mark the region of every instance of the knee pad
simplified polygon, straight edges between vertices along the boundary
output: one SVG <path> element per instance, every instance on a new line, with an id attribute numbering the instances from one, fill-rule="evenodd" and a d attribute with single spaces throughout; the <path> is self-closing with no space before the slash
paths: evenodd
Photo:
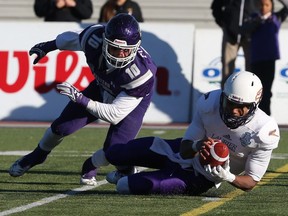
<path id="1" fill-rule="evenodd" d="M 99 150 L 92 155 L 92 162 L 95 167 L 108 166 L 110 164 L 107 160 L 105 156 L 105 151 L 104 153 L 103 149 L 101 149 Z"/>
<path id="2" fill-rule="evenodd" d="M 61 143 L 64 137 L 60 135 L 58 135 L 52 132 L 51 127 L 49 127 L 46 131 L 39 143 L 40 148 L 46 151 L 52 151 L 57 145 Z"/>
<path id="3" fill-rule="evenodd" d="M 131 193 L 129 187 L 128 181 L 128 177 L 126 176 L 121 178 L 120 178 L 117 183 L 116 188 L 117 192 L 121 194 L 129 194 Z"/>

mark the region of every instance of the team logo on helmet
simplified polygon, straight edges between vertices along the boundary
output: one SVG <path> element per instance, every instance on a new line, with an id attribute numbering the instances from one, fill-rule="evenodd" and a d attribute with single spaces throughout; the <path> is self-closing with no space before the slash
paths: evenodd
<path id="1" fill-rule="evenodd" d="M 257 93 L 255 98 L 255 102 L 258 104 L 259 104 L 262 98 L 263 94 L 263 88 L 261 88 Z"/>

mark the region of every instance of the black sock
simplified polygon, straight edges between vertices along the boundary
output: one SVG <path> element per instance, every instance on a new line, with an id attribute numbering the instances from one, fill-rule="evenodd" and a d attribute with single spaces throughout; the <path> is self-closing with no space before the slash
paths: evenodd
<path id="1" fill-rule="evenodd" d="M 19 164 L 23 167 L 27 166 L 31 166 L 31 167 L 44 162 L 48 155 L 51 151 L 45 151 L 40 148 L 38 144 L 38 146 L 32 152 L 25 156 L 24 157 Z"/>

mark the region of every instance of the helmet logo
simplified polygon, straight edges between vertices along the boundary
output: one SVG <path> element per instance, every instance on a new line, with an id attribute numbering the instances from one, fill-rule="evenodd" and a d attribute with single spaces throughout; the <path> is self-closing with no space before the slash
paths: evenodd
<path id="1" fill-rule="evenodd" d="M 243 98 L 240 97 L 233 94 L 231 94 L 230 96 L 229 94 L 229 99 L 234 101 L 241 102 L 243 101 Z"/>
<path id="2" fill-rule="evenodd" d="M 127 45 L 127 42 L 123 40 L 115 39 L 113 42 L 118 45 Z"/>
<path id="3" fill-rule="evenodd" d="M 262 98 L 262 96 L 263 88 L 261 88 L 257 93 L 255 99 L 256 103 L 259 103 Z"/>

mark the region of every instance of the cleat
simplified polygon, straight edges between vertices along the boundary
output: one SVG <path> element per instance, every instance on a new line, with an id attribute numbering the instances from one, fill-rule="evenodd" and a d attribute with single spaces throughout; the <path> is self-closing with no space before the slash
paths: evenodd
<path id="1" fill-rule="evenodd" d="M 9 174 L 14 177 L 18 177 L 21 176 L 30 169 L 36 165 L 43 163 L 46 160 L 47 156 L 50 152 L 44 151 L 39 148 L 41 147 L 37 147 L 34 151 L 25 156 L 24 156 L 16 161 L 12 165 L 9 170 Z"/>
<path id="2" fill-rule="evenodd" d="M 89 178 L 85 178 L 83 175 L 80 179 L 80 183 L 81 185 L 85 185 L 96 186 L 97 184 L 96 178 L 95 177 Z"/>
<path id="3" fill-rule="evenodd" d="M 119 170 L 113 171 L 111 172 L 106 175 L 106 179 L 109 183 L 113 184 L 117 184 L 118 180 L 123 177 L 126 176 L 134 174 L 139 172 L 134 166 L 134 168 L 131 172 L 124 174 L 123 172 L 117 171 Z"/>
<path id="4" fill-rule="evenodd" d="M 30 165 L 23 167 L 19 164 L 22 160 L 23 158 L 20 159 L 14 162 L 14 164 L 10 167 L 9 172 L 10 176 L 14 177 L 18 177 L 23 175 L 26 171 L 28 171 L 31 167 Z"/>

